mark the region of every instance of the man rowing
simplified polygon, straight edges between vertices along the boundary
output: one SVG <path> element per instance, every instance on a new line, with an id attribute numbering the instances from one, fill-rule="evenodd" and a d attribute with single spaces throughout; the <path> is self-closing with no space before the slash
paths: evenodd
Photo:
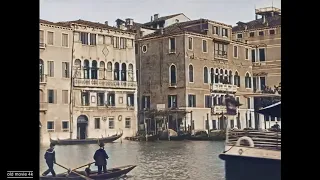
<path id="1" fill-rule="evenodd" d="M 56 174 L 53 168 L 54 163 L 56 163 L 55 156 L 54 146 L 56 146 L 52 143 L 51 142 L 50 147 L 46 152 L 44 156 L 44 157 L 46 161 L 47 167 L 48 165 L 48 170 L 45 171 L 42 175 L 42 176 L 46 176 L 49 173 L 51 173 L 54 178 L 56 175 Z"/>
<path id="2" fill-rule="evenodd" d="M 102 142 L 101 141 L 99 145 L 100 147 L 95 153 L 93 158 L 95 161 L 95 165 L 98 166 L 98 174 L 101 174 L 102 172 L 102 168 L 105 174 L 107 171 L 106 167 L 107 165 L 107 160 L 105 160 L 109 158 L 109 157 L 104 149 L 104 143 Z"/>

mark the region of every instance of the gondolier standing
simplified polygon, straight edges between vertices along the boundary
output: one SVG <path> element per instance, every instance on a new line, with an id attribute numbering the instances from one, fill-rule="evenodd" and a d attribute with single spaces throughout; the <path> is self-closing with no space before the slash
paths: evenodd
<path id="1" fill-rule="evenodd" d="M 109 157 L 104 149 L 104 143 L 102 142 L 100 142 L 99 147 L 100 145 L 100 149 L 97 150 L 94 155 L 95 165 L 98 166 L 98 174 L 101 174 L 102 172 L 102 168 L 105 174 L 107 171 L 106 167 L 107 165 L 107 160 L 105 160 L 109 158 Z"/>
<path id="2" fill-rule="evenodd" d="M 54 163 L 56 163 L 55 156 L 54 146 L 56 146 L 52 143 L 51 142 L 50 147 L 46 152 L 44 156 L 45 160 L 46 158 L 47 167 L 48 165 L 48 170 L 45 171 L 42 175 L 42 176 L 46 176 L 49 172 L 53 175 L 51 176 L 56 176 L 56 174 L 53 168 Z"/>

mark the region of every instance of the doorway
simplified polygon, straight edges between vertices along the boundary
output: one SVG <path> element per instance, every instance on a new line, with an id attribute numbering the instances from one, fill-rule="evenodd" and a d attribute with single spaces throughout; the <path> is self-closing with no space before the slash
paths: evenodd
<path id="1" fill-rule="evenodd" d="M 77 139 L 86 139 L 87 135 L 88 119 L 88 117 L 84 115 L 80 115 L 77 119 Z"/>
<path id="2" fill-rule="evenodd" d="M 223 116 L 219 117 L 219 129 L 222 130 L 226 128 L 226 116 Z"/>

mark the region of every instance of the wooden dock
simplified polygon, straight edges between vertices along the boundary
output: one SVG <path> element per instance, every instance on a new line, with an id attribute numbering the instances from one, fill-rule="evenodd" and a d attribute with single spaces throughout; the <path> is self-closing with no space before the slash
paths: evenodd
<path id="1" fill-rule="evenodd" d="M 226 141 L 226 145 L 231 146 L 235 146 L 238 139 L 245 136 L 250 138 L 253 140 L 254 146 L 255 148 L 259 148 L 273 150 L 277 150 L 281 151 L 281 132 L 262 131 L 254 130 L 229 130 L 228 133 L 228 137 Z M 240 146 L 248 146 L 249 141 L 248 143 L 245 139 L 240 144 Z"/>

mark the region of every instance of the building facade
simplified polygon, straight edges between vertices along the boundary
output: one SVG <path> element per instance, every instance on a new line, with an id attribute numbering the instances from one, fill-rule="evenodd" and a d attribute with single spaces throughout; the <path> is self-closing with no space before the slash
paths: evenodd
<path id="1" fill-rule="evenodd" d="M 40 143 L 50 143 L 50 137 L 55 138 L 60 138 L 62 139 L 70 137 L 69 130 L 70 111 L 69 100 L 71 76 L 70 71 L 71 68 L 72 50 L 71 46 L 72 42 L 72 30 L 69 26 L 56 25 L 55 23 L 43 20 L 40 20 L 39 43 L 40 58 L 39 62 L 40 82 L 39 92 L 40 106 Z"/>
<path id="2" fill-rule="evenodd" d="M 68 71 L 69 74 L 67 79 L 56 79 L 54 83 L 55 88 L 59 87 L 65 80 L 68 93 L 69 101 L 63 101 L 66 105 L 61 107 L 59 103 L 59 109 L 55 109 L 49 104 L 47 111 L 57 116 L 59 115 L 64 120 L 72 120 L 67 124 L 68 128 L 62 132 L 66 132 L 67 136 L 63 136 L 55 130 L 56 136 L 51 135 L 52 138 L 58 138 L 62 139 L 69 138 L 75 139 L 98 138 L 110 136 L 123 131 L 124 136 L 131 136 L 135 134 L 137 130 L 137 98 L 136 70 L 134 48 L 134 34 L 130 32 L 112 27 L 105 24 L 97 23 L 81 20 L 73 21 L 53 23 L 57 26 L 67 27 L 69 31 L 69 37 L 68 52 L 64 52 L 66 57 L 61 59 L 69 58 Z M 46 49 L 49 53 L 61 56 L 61 50 L 52 52 Z M 50 57 L 40 56 L 44 59 Z M 47 83 L 46 88 L 51 88 Z M 59 71 L 59 75 L 65 75 Z"/>
<path id="3" fill-rule="evenodd" d="M 137 67 L 139 70 L 138 80 L 139 88 L 139 98 L 140 110 L 145 109 L 155 109 L 160 106 L 170 109 L 182 109 L 189 112 L 186 117 L 180 117 L 179 125 L 184 126 L 190 126 L 193 130 L 216 129 L 222 129 L 226 126 L 233 127 L 237 126 L 240 127 L 255 127 L 254 116 L 249 113 L 254 101 L 250 98 L 245 98 L 242 93 L 252 93 L 252 63 L 250 57 L 251 47 L 245 43 L 232 41 L 232 35 L 231 26 L 218 22 L 202 19 L 177 23 L 140 38 L 137 42 L 139 48 L 136 55 Z M 224 102 L 224 98 L 227 94 L 235 96 L 242 105 L 238 110 L 238 115 L 226 115 L 226 110 Z M 185 122 L 180 120 L 185 118 Z"/>
<path id="4" fill-rule="evenodd" d="M 232 32 L 232 36 L 233 40 L 241 42 L 245 42 L 251 45 L 251 59 L 253 66 L 253 88 L 254 92 L 260 92 L 267 87 L 273 88 L 281 83 L 281 10 L 277 8 L 273 7 L 266 7 L 266 8 L 255 9 L 256 16 L 255 20 L 246 23 L 242 22 L 238 22 L 237 26 L 233 27 Z M 272 126 L 277 120 L 280 125 L 282 119 L 274 117 L 265 117 L 261 115 L 256 118 L 261 122 L 260 124 L 260 128 L 264 129 Z M 265 120 L 267 121 L 265 124 Z"/>

